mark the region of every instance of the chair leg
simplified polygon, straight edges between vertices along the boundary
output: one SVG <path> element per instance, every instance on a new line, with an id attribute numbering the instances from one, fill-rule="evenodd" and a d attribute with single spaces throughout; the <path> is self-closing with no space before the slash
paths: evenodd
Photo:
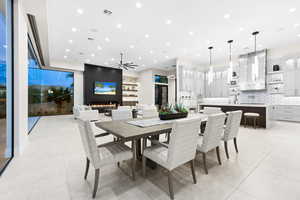
<path id="1" fill-rule="evenodd" d="M 86 158 L 86 168 L 84 178 L 86 181 L 88 173 L 89 169 L 90 162 L 88 158 Z"/>
<path id="2" fill-rule="evenodd" d="M 240 153 L 238 151 L 237 142 L 237 138 L 234 138 L 234 144 L 236 152 L 236 153 Z"/>
<path id="3" fill-rule="evenodd" d="M 226 154 L 227 159 L 229 159 L 228 145 L 227 141 L 224 141 L 225 152 Z"/>
<path id="4" fill-rule="evenodd" d="M 133 178 L 132 176 L 133 180 L 135 180 L 135 172 L 134 174 L 136 167 L 136 161 L 137 157 L 136 159 L 137 154 L 136 149 L 136 140 L 132 140 L 132 151 L 133 155 L 132 162 L 132 170 L 133 174 L 132 172 Z"/>
<path id="5" fill-rule="evenodd" d="M 223 165 L 222 164 L 220 156 L 219 145 L 217 148 L 216 146 L 216 151 L 219 164 L 219 165 Z"/>
<path id="6" fill-rule="evenodd" d="M 174 199 L 173 184 L 172 179 L 172 175 L 171 171 L 168 171 L 168 180 L 169 190 L 170 198 L 173 200 Z"/>
<path id="7" fill-rule="evenodd" d="M 95 172 L 94 188 L 93 193 L 93 198 L 95 198 L 97 192 L 99 181 L 100 169 L 96 169 Z"/>
<path id="8" fill-rule="evenodd" d="M 195 184 L 197 183 L 195 172 L 194 165 L 194 160 L 191 160 L 190 163 L 191 170 L 193 178 L 194 185 Z"/>
<path id="9" fill-rule="evenodd" d="M 206 174 L 208 174 L 208 171 L 206 163 L 206 153 L 202 153 L 203 159 L 204 169 Z"/>

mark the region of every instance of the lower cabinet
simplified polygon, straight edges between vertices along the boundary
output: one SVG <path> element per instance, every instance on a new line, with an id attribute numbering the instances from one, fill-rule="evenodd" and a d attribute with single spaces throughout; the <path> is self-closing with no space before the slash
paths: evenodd
<path id="1" fill-rule="evenodd" d="M 273 106 L 272 107 L 272 117 L 274 120 L 291 121 L 300 122 L 300 105 L 275 105 Z"/>

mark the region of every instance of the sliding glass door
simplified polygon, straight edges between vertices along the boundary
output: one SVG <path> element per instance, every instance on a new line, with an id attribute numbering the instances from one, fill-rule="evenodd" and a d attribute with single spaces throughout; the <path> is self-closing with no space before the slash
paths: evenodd
<path id="1" fill-rule="evenodd" d="M 12 18 L 11 1 L 5 0 L 0 0 L 0 174 L 4 168 L 12 157 L 13 153 L 12 138 L 12 31 Z"/>

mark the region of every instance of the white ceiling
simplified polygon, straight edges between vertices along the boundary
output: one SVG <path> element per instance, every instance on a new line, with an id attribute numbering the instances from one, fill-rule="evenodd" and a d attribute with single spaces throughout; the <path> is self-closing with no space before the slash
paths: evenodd
<path id="1" fill-rule="evenodd" d="M 100 65 L 111 65 L 119 61 L 119 52 L 125 52 L 125 60 L 134 62 L 145 67 L 164 67 L 173 65 L 177 57 L 186 57 L 199 64 L 208 64 L 208 54 L 207 46 L 214 45 L 213 60 L 225 60 L 228 56 L 228 47 L 227 40 L 233 39 L 233 54 L 237 55 L 253 51 L 254 46 L 251 33 L 258 29 L 261 33 L 258 37 L 258 48 L 274 48 L 284 45 L 300 43 L 300 0 L 184 0 L 48 0 L 47 4 L 49 48 L 50 52 L 50 61 L 56 61 L 80 64 L 87 62 Z M 103 14 L 104 8 L 114 12 L 109 16 Z M 172 20 L 171 24 L 167 25 L 165 20 Z M 136 7 L 137 2 L 142 4 L 141 8 Z M 92 37 L 95 41 L 89 41 L 87 37 Z M 117 28 L 118 23 L 122 25 L 121 29 Z M 104 41 L 107 36 L 111 42 Z M 76 28 L 77 32 L 72 32 L 72 28 Z M 80 8 L 83 14 L 77 13 Z M 98 50 L 97 46 L 101 46 L 102 50 Z M 144 38 L 147 33 L 150 38 Z M 230 14 L 229 18 L 223 17 Z M 134 48 L 129 47 L 134 44 Z M 80 51 L 84 55 L 79 55 Z M 72 45 L 69 40 L 73 41 Z"/>

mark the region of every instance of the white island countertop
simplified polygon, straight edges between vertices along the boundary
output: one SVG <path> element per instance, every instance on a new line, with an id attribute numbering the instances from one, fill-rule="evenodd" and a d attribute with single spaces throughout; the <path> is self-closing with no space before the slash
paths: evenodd
<path id="1" fill-rule="evenodd" d="M 199 105 L 206 106 L 204 105 L 211 106 L 228 106 L 243 107 L 265 107 L 265 108 L 271 105 L 261 104 L 232 104 L 226 103 L 228 104 L 224 103 L 226 104 L 222 103 L 202 103 Z"/>

